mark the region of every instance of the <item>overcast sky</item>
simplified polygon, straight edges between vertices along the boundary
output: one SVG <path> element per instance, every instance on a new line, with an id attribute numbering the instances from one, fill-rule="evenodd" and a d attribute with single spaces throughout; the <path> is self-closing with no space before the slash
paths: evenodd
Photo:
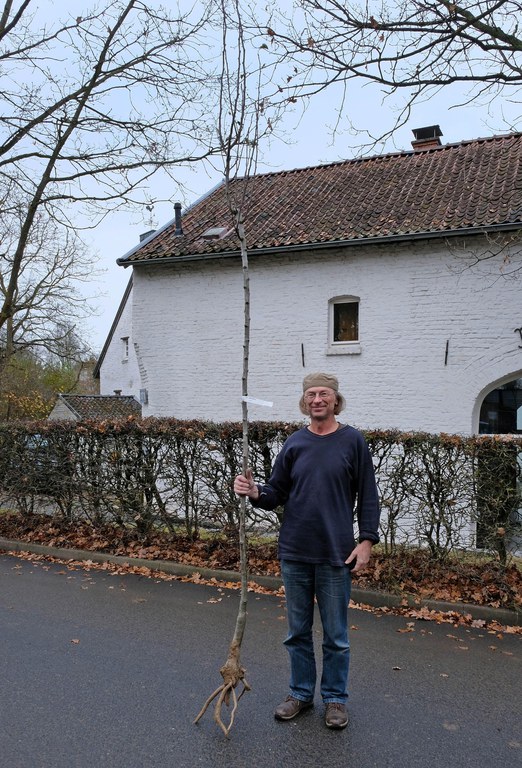
<path id="1" fill-rule="evenodd" d="M 137 244 L 141 233 L 162 226 L 173 218 L 173 202 L 179 200 L 185 208 L 221 181 L 222 172 L 217 161 L 215 168 L 199 165 L 180 176 L 185 186 L 185 192 L 178 191 L 171 182 L 167 189 L 161 178 L 151 182 L 149 193 L 154 199 L 171 197 L 171 203 L 156 204 L 151 214 L 139 209 L 134 214 L 110 213 L 96 230 L 85 235 L 93 256 L 99 256 L 98 266 L 105 272 L 88 286 L 87 294 L 99 308 L 98 316 L 90 320 L 90 342 L 96 353 L 101 350 L 130 276 L 130 270 L 116 265 L 116 260 Z M 258 172 L 285 170 L 352 158 L 360 155 L 364 137 L 340 131 L 333 137 L 331 128 L 337 121 L 340 99 L 332 92 L 327 92 L 311 101 L 305 115 L 298 109 L 285 117 L 284 134 L 291 138 L 287 141 L 274 140 L 262 150 Z M 460 102 L 457 88 L 445 90 L 425 103 L 415 105 L 408 125 L 398 130 L 381 150 L 387 152 L 411 149 L 412 129 L 435 124 L 441 125 L 443 143 L 451 143 L 516 130 L 520 123 L 520 106 L 500 99 L 492 105 L 475 104 L 452 109 L 451 105 Z M 361 128 L 377 136 L 394 122 L 393 104 L 382 100 L 382 95 L 377 86 L 351 87 L 344 105 L 344 115 Z M 361 153 L 369 157 L 382 152 L 375 149 Z"/>

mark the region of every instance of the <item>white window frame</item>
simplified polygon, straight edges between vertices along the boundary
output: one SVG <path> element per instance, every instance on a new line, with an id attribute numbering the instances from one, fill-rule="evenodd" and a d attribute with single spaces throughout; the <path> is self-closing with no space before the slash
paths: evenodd
<path id="1" fill-rule="evenodd" d="M 360 297 L 353 295 L 332 296 L 328 303 L 328 332 L 327 355 L 347 355 L 360 354 L 362 350 L 360 339 Z M 358 326 L 359 339 L 352 341 L 334 341 L 334 307 L 339 304 L 348 304 L 351 303 L 357 304 Z"/>

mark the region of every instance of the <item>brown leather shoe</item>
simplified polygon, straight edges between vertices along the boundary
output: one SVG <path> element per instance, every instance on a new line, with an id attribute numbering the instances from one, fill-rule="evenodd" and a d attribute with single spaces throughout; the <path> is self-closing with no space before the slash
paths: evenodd
<path id="1" fill-rule="evenodd" d="M 348 716 L 345 705 L 340 703 L 328 703 L 326 706 L 325 719 L 325 723 L 328 728 L 337 729 L 341 729 L 346 727 L 348 723 Z"/>
<path id="2" fill-rule="evenodd" d="M 301 701 L 289 695 L 286 697 L 285 701 L 276 708 L 274 712 L 274 717 L 278 720 L 288 720 L 292 719 L 305 710 L 313 706 L 313 701 Z"/>

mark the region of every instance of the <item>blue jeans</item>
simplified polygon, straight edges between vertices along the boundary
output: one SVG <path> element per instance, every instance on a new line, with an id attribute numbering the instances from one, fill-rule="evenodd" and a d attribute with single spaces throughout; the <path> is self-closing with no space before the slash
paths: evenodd
<path id="1" fill-rule="evenodd" d="M 311 701 L 314 696 L 316 681 L 316 669 L 313 640 L 314 596 L 317 600 L 323 629 L 323 640 L 322 644 L 323 662 L 320 691 L 324 703 L 338 702 L 345 704 L 348 698 L 348 680 L 350 653 L 348 634 L 348 609 L 351 587 L 351 573 L 348 567 L 336 567 L 325 564 L 314 564 L 284 560 L 280 562 L 286 597 L 289 634 L 284 643 L 289 653 L 291 670 L 290 679 L 290 694 L 300 701 Z"/>

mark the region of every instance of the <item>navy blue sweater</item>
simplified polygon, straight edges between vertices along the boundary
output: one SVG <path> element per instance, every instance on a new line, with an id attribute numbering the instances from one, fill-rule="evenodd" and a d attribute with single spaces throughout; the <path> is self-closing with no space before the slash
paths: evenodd
<path id="1" fill-rule="evenodd" d="M 259 500 L 251 502 L 257 507 L 268 510 L 284 505 L 283 520 L 279 537 L 279 558 L 312 563 L 326 563 L 341 567 L 355 546 L 354 529 L 354 515 L 357 515 L 359 540 L 378 541 L 379 507 L 373 466 L 368 447 L 362 434 L 351 426 L 342 425 L 337 431 L 323 436 L 316 435 L 307 428 L 300 429 L 287 439 L 275 462 L 269 483 L 258 486 L 260 493 Z"/>

